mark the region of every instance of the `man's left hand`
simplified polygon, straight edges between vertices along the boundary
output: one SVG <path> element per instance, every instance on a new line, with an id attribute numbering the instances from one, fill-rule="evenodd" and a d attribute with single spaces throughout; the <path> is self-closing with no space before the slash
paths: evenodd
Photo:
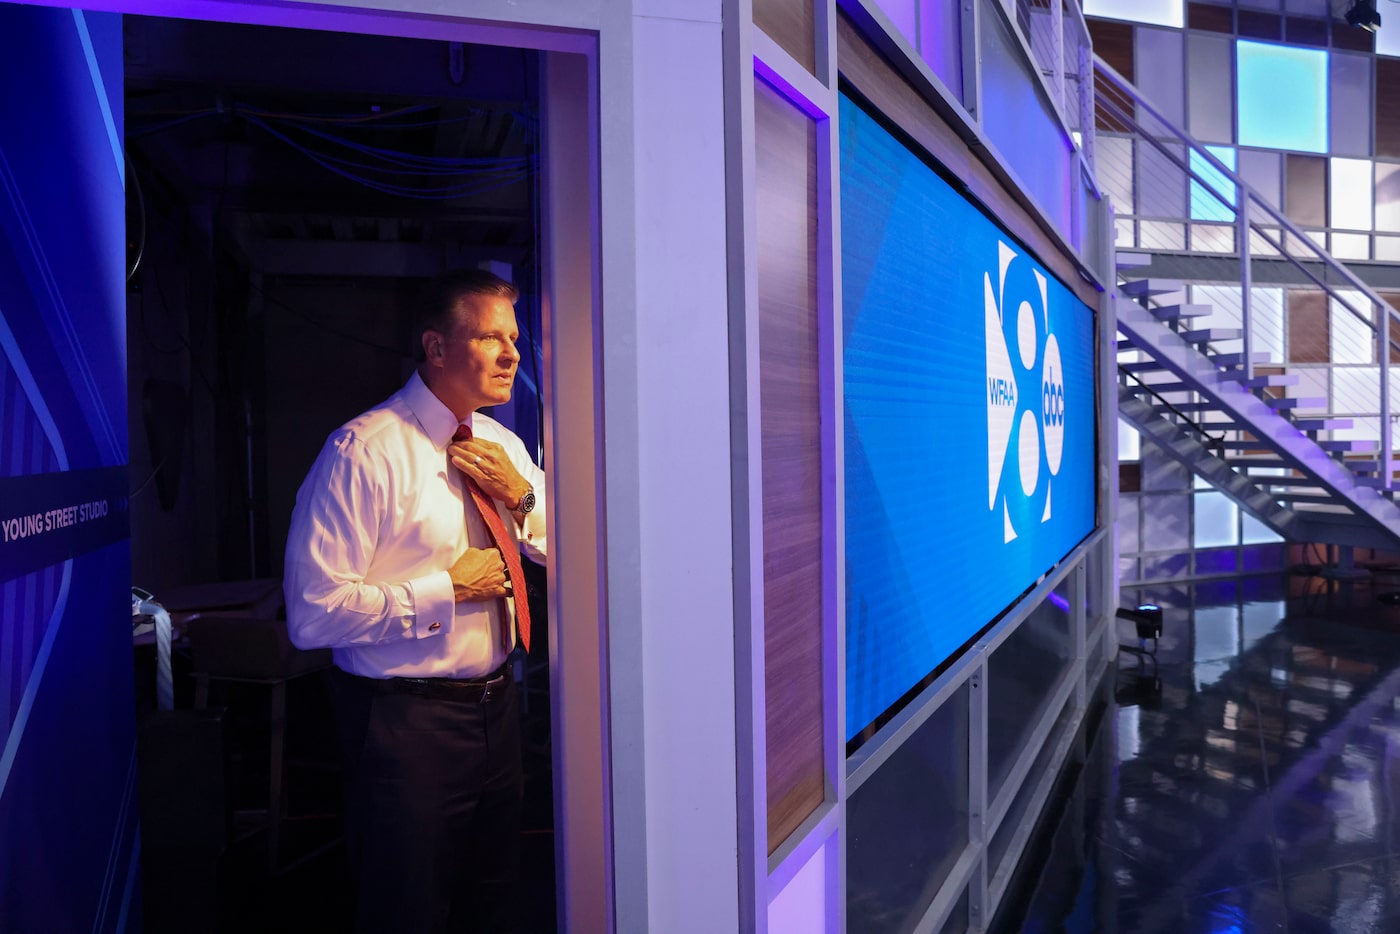
<path id="1" fill-rule="evenodd" d="M 467 441 L 451 443 L 448 448 L 451 463 L 477 483 L 486 495 L 505 504 L 508 508 L 513 509 L 519 504 L 521 497 L 531 488 L 511 462 L 500 444 L 487 440 L 473 438 Z"/>

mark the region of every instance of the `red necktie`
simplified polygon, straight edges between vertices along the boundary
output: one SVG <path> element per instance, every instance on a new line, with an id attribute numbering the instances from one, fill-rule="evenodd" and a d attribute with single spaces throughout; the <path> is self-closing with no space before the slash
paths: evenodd
<path id="1" fill-rule="evenodd" d="M 518 545 L 506 528 L 492 499 L 488 497 L 473 478 L 463 472 L 465 483 L 478 512 L 488 528 L 496 545 L 504 558 L 515 601 L 516 619 L 521 643 L 528 654 L 530 641 L 530 622 L 527 590 Z M 509 608 L 506 604 L 506 599 L 502 597 L 502 637 L 504 647 L 508 654 L 513 647 L 509 621 Z M 454 434 L 453 441 L 461 442 L 471 439 L 472 433 L 469 426 L 462 423 Z"/>

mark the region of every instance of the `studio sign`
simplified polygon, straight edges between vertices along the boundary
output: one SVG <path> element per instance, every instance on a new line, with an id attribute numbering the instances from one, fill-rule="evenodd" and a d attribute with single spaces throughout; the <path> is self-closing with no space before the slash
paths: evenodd
<path id="1" fill-rule="evenodd" d="M 1015 490 L 1003 482 L 1013 432 L 1018 432 L 1016 465 L 1021 494 L 1028 500 L 1037 496 L 1041 483 L 1042 444 L 1049 476 L 1044 478 L 1044 505 L 1039 522 L 1046 523 L 1052 518 L 1052 479 L 1059 473 L 1063 457 L 1065 422 L 1065 382 L 1058 341 L 1050 328 L 1046 277 L 1037 269 L 1031 269 L 1037 289 L 1016 304 L 1013 320 L 1007 321 L 1007 272 L 1020 257 L 1007 243 L 998 241 L 998 278 L 994 286 L 991 272 L 984 273 L 985 342 L 987 398 L 989 509 L 995 511 L 1000 500 L 1003 515 L 1004 543 L 1018 538 L 1009 501 Z M 1014 326 L 1017 355 L 1013 363 L 1006 332 Z"/>

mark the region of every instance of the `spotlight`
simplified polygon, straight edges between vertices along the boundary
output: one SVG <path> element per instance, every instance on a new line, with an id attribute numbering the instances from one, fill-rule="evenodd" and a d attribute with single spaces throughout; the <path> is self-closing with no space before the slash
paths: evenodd
<path id="1" fill-rule="evenodd" d="M 1116 614 L 1118 618 L 1132 621 L 1135 625 L 1138 638 L 1144 642 L 1149 639 L 1158 640 L 1162 634 L 1163 624 L 1163 610 L 1155 604 L 1142 604 L 1133 609 L 1119 608 Z"/>
<path id="2" fill-rule="evenodd" d="M 1151 604 L 1143 604 L 1136 608 L 1141 617 L 1136 622 L 1137 633 L 1140 639 L 1159 639 L 1162 633 L 1163 612 L 1159 606 Z"/>
<path id="3" fill-rule="evenodd" d="M 1345 14 L 1345 19 L 1349 25 L 1361 28 L 1374 33 L 1381 27 L 1381 17 L 1375 6 L 1375 0 L 1355 0 Z"/>

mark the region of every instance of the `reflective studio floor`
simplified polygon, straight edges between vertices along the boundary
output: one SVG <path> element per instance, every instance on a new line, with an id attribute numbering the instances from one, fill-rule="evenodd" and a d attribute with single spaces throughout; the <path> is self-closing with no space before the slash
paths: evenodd
<path id="1" fill-rule="evenodd" d="M 1294 577 L 1150 587 L 1122 593 L 1124 606 L 1149 601 L 1166 607 L 1163 636 L 1153 658 L 1121 651 L 1106 711 L 1086 738 L 1084 761 L 1069 779 L 992 928 L 997 932 L 1180 934 L 1227 932 L 1400 932 L 1400 607 L 1383 604 L 1369 585 L 1327 594 L 1323 580 Z M 1119 622 L 1120 644 L 1138 645 L 1132 623 Z"/>

